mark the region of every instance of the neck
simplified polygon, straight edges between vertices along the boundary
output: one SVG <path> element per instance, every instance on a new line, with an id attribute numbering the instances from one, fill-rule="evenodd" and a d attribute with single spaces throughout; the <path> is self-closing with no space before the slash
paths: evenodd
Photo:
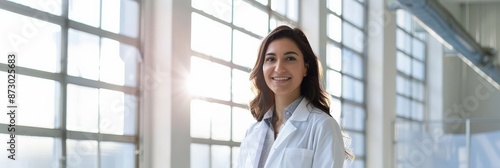
<path id="1" fill-rule="evenodd" d="M 296 94 L 286 95 L 275 95 L 275 114 L 278 120 L 280 121 L 284 119 L 284 109 L 289 105 L 295 100 L 300 97 L 300 93 L 294 93 Z"/>

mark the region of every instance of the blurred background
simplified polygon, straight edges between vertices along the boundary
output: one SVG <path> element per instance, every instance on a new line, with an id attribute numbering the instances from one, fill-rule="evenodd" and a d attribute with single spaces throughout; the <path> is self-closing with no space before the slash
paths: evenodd
<path id="1" fill-rule="evenodd" d="M 8 159 L 8 150 L 10 115 L 0 114 L 0 138 L 4 143 L 0 161 L 1 167 L 30 168 L 151 168 L 169 167 L 182 168 L 234 168 L 240 144 L 248 127 L 254 122 L 247 105 L 253 94 L 250 89 L 249 74 L 254 65 L 261 40 L 271 30 L 280 25 L 287 25 L 303 29 L 322 65 L 325 88 L 331 96 L 331 113 L 351 137 L 355 160 L 344 164 L 346 168 L 430 167 L 471 168 L 494 167 L 500 163 L 500 60 L 498 53 L 500 46 L 500 34 L 496 31 L 500 23 L 500 0 L 38 0 L 0 0 L 0 53 L 6 56 L 0 59 L 1 86 L 7 88 L 7 54 L 17 53 L 16 72 L 17 101 L 16 126 L 16 161 Z M 7 105 L 7 91 L 1 100 Z"/>

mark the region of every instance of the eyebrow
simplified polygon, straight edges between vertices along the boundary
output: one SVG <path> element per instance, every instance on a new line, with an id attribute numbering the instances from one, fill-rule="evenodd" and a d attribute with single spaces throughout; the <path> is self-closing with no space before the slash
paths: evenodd
<path id="1" fill-rule="evenodd" d="M 285 55 L 291 55 L 289 54 L 299 55 L 295 52 L 293 51 L 289 51 L 284 54 Z M 266 55 L 275 56 L 277 55 L 274 53 L 266 53 L 265 55 L 268 56 Z"/>

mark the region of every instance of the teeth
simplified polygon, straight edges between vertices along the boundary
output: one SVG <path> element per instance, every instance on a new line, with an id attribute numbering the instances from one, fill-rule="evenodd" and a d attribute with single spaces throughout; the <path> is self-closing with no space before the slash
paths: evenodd
<path id="1" fill-rule="evenodd" d="M 290 78 L 286 77 L 276 77 L 272 79 L 276 80 L 287 80 Z"/>

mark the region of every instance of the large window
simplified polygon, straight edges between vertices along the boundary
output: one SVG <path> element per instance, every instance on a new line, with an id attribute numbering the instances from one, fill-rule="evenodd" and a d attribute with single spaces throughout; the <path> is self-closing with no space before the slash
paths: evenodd
<path id="1" fill-rule="evenodd" d="M 326 0 L 327 7 L 326 18 L 326 34 L 328 38 L 326 42 L 326 55 L 322 61 L 326 62 L 325 74 L 326 78 L 326 88 L 333 98 L 331 107 L 332 111 L 332 115 L 341 116 L 340 123 L 344 130 L 352 139 L 352 148 L 356 158 L 352 164 L 346 164 L 346 166 L 360 168 L 365 166 L 365 128 L 366 108 L 365 97 L 366 79 L 365 75 L 366 55 L 366 36 L 365 29 L 367 5 L 365 1 L 361 0 Z"/>
<path id="2" fill-rule="evenodd" d="M 190 162 L 192 167 L 197 168 L 201 167 L 224 168 L 234 167 L 235 161 L 239 151 L 239 146 L 245 135 L 246 129 L 255 121 L 249 111 L 247 104 L 253 96 L 249 79 L 249 74 L 256 60 L 261 39 L 271 30 L 282 24 L 296 25 L 298 18 L 298 0 L 244 0 L 208 0 L 192 0 L 191 27 L 191 47 L 192 51 L 191 62 L 190 90 L 192 95 L 191 106 L 190 132 L 192 137 Z"/>
<path id="3" fill-rule="evenodd" d="M 13 52 L 17 54 L 16 88 L 18 93 L 16 99 L 18 106 L 15 121 L 16 128 L 15 133 L 7 130 L 12 121 L 5 113 L 0 116 L 0 138 L 4 145 L 2 149 L 8 148 L 5 143 L 10 139 L 11 133 L 15 134 L 16 148 L 16 160 L 11 160 L 6 157 L 0 158 L 3 167 L 59 167 L 86 168 L 97 167 L 114 168 L 137 167 L 136 151 L 138 147 L 137 141 L 139 76 L 139 64 L 140 56 L 137 49 L 139 45 L 139 2 L 132 0 L 87 0 L 83 1 L 71 0 L 54 0 L 32 1 L 12 0 L 0 2 L 0 37 L 0 53 L 5 56 L 0 59 L 0 67 L 7 67 L 7 54 Z M 7 89 L 7 68 L 0 68 L 0 85 Z M 3 105 L 7 104 L 6 90 L 2 99 Z"/>

